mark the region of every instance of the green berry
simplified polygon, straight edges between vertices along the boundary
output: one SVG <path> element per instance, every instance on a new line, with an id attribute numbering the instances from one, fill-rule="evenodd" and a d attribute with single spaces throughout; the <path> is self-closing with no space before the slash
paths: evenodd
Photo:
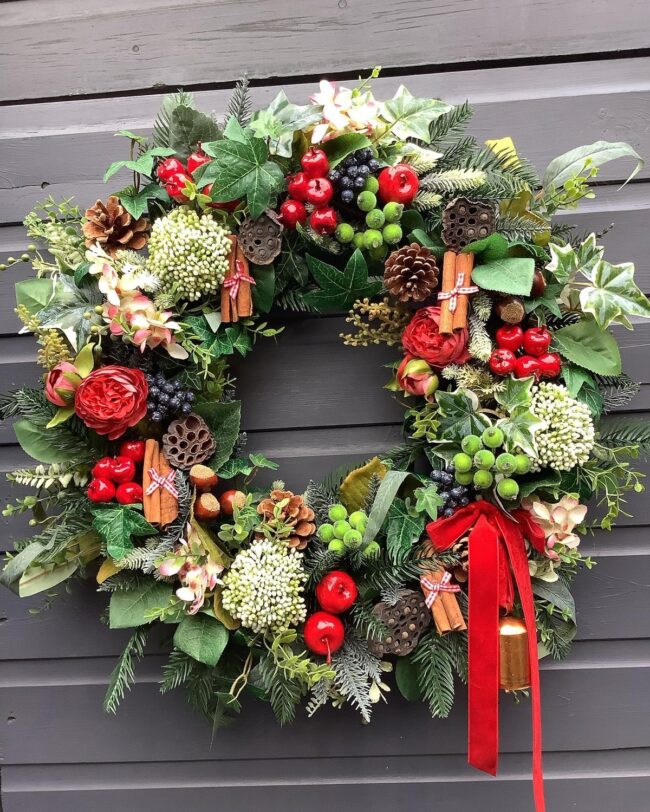
<path id="1" fill-rule="evenodd" d="M 481 436 L 483 444 L 488 448 L 495 449 L 501 447 L 504 441 L 504 436 L 502 430 L 495 425 L 484 430 Z"/>
<path id="2" fill-rule="evenodd" d="M 363 552 L 364 556 L 369 557 L 377 556 L 380 552 L 380 544 L 376 541 L 372 541 L 364 548 Z"/>
<path id="3" fill-rule="evenodd" d="M 382 233 L 384 240 L 387 244 L 392 245 L 399 243 L 403 236 L 403 231 L 400 225 L 396 224 L 389 224 L 383 227 Z"/>
<path id="4" fill-rule="evenodd" d="M 350 524 L 344 520 L 338 520 L 333 524 L 334 531 L 334 535 L 336 538 L 343 539 L 347 532 L 351 530 Z"/>
<path id="5" fill-rule="evenodd" d="M 404 209 L 404 205 L 396 202 L 389 202 L 384 206 L 383 211 L 387 223 L 398 223 L 401 219 Z"/>
<path id="6" fill-rule="evenodd" d="M 331 521 L 334 522 L 347 519 L 348 514 L 346 508 L 341 504 L 335 504 L 330 506 L 328 511 L 328 515 Z"/>
<path id="7" fill-rule="evenodd" d="M 380 248 L 383 244 L 383 236 L 380 230 L 374 229 L 369 229 L 364 232 L 364 247 L 367 249 Z"/>
<path id="8" fill-rule="evenodd" d="M 365 241 L 363 232 L 358 231 L 354 234 L 353 243 L 355 248 L 360 249 L 365 249 Z"/>
<path id="9" fill-rule="evenodd" d="M 350 224 L 346 223 L 341 223 L 337 226 L 335 234 L 336 238 L 339 242 L 346 244 L 351 242 L 354 238 L 355 233 L 353 228 Z"/>
<path id="10" fill-rule="evenodd" d="M 354 512 L 349 516 L 348 520 L 353 529 L 357 530 L 361 530 L 362 527 L 365 527 L 367 520 L 366 514 L 363 511 L 359 510 Z"/>
<path id="11" fill-rule="evenodd" d="M 357 547 L 361 545 L 362 541 L 362 534 L 358 530 L 350 529 L 344 534 L 343 541 L 346 547 Z"/>
<path id="12" fill-rule="evenodd" d="M 369 249 L 368 253 L 371 259 L 378 261 L 382 261 L 386 256 L 388 252 L 387 245 L 383 244 L 376 248 Z"/>
<path id="13" fill-rule="evenodd" d="M 368 191 L 374 194 L 378 193 L 379 185 L 378 179 L 373 175 L 368 176 L 364 185 L 364 191 Z"/>
<path id="14" fill-rule="evenodd" d="M 487 470 L 491 469 L 495 463 L 495 455 L 489 449 L 481 449 L 474 455 L 473 462 L 476 467 L 480 469 Z"/>
<path id="15" fill-rule="evenodd" d="M 509 453 L 501 453 L 496 460 L 496 468 L 500 473 L 511 474 L 516 470 L 517 464 L 515 456 Z"/>
<path id="16" fill-rule="evenodd" d="M 464 452 L 469 455 L 472 456 L 478 452 L 482 447 L 482 443 L 480 437 L 473 435 L 466 435 L 461 442 L 461 447 Z"/>
<path id="17" fill-rule="evenodd" d="M 371 191 L 362 191 L 357 198 L 357 206 L 362 211 L 369 212 L 377 207 L 377 196 Z"/>
<path id="18" fill-rule="evenodd" d="M 521 475 L 523 475 L 529 472 L 532 466 L 531 460 L 526 454 L 520 453 L 515 456 L 516 465 L 514 473 Z"/>
<path id="19" fill-rule="evenodd" d="M 460 473 L 465 473 L 470 471 L 472 467 L 472 458 L 468 454 L 462 452 L 456 453 L 453 458 L 453 463 L 456 471 Z"/>
<path id="20" fill-rule="evenodd" d="M 371 229 L 380 229 L 384 225 L 385 219 L 383 212 L 380 209 L 374 208 L 366 214 L 365 220 L 367 225 Z"/>
<path id="21" fill-rule="evenodd" d="M 473 474 L 471 470 L 467 472 L 462 472 L 456 471 L 454 475 L 456 482 L 461 485 L 468 485 L 472 483 L 473 479 Z"/>
<path id="22" fill-rule="evenodd" d="M 494 479 L 493 475 L 490 471 L 486 470 L 477 470 L 473 476 L 473 482 L 476 487 L 483 489 L 491 487 L 493 483 Z"/>
<path id="23" fill-rule="evenodd" d="M 322 541 L 327 542 L 331 541 L 334 536 L 334 530 L 333 525 L 328 523 L 323 523 L 318 529 L 318 536 Z"/>
<path id="24" fill-rule="evenodd" d="M 513 479 L 509 478 L 505 478 L 498 482 L 496 490 L 497 490 L 498 495 L 507 500 L 512 500 L 516 498 L 519 492 L 519 484 Z"/>
<path id="25" fill-rule="evenodd" d="M 340 539 L 334 539 L 328 543 L 328 550 L 335 553 L 339 554 L 343 554 L 345 551 L 345 546 L 344 542 Z"/>

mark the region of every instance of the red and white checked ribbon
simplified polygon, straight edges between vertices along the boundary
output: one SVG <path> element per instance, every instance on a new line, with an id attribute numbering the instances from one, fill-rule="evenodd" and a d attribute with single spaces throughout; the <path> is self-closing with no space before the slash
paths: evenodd
<path id="1" fill-rule="evenodd" d="M 149 468 L 149 474 L 151 482 L 145 491 L 146 495 L 150 495 L 160 488 L 168 491 L 174 498 L 178 498 L 178 492 L 175 486 L 175 470 L 170 471 L 166 476 L 160 475 L 154 468 Z"/>
<path id="2" fill-rule="evenodd" d="M 457 278 L 455 286 L 451 291 L 438 293 L 437 297 L 438 301 L 450 300 L 449 305 L 449 312 L 454 313 L 456 309 L 458 300 L 458 295 L 467 295 L 475 293 L 479 291 L 479 287 L 474 285 L 464 286 L 464 279 L 465 275 L 462 271 Z"/>
<path id="3" fill-rule="evenodd" d="M 231 299 L 236 300 L 238 293 L 241 282 L 247 282 L 253 285 L 257 284 L 254 278 L 244 272 L 243 265 L 239 259 L 235 261 L 236 271 L 234 275 L 225 279 L 223 283 L 224 287 L 230 289 L 229 294 Z"/>
<path id="4" fill-rule="evenodd" d="M 450 584 L 451 576 L 450 572 L 445 572 L 442 578 L 439 582 L 435 582 L 425 577 L 421 577 L 421 586 L 425 587 L 427 591 L 425 598 L 425 603 L 427 608 L 431 608 L 437 597 L 440 592 L 447 592 L 454 593 L 460 591 L 460 587 L 455 584 Z"/>

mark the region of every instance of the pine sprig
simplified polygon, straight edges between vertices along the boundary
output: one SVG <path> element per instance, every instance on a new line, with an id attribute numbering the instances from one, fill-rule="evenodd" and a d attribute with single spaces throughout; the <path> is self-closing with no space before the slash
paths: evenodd
<path id="1" fill-rule="evenodd" d="M 249 89 L 250 83 L 248 76 L 245 73 L 237 82 L 234 89 L 228 104 L 225 124 L 232 116 L 236 119 L 243 128 L 249 123 L 251 115 L 251 102 Z"/>
<path id="2" fill-rule="evenodd" d="M 197 663 L 193 658 L 178 649 L 174 648 L 171 652 L 167 661 L 163 667 L 163 678 L 160 684 L 160 693 L 166 693 L 175 689 L 184 684 L 188 681 Z"/>
<path id="3" fill-rule="evenodd" d="M 514 215 L 513 216 L 499 217 L 497 227 L 498 231 L 507 239 L 511 241 L 532 241 L 537 234 L 540 234 L 548 231 L 548 225 L 534 222 L 522 216 Z"/>
<path id="4" fill-rule="evenodd" d="M 451 194 L 464 192 L 481 187 L 487 182 L 487 176 L 485 172 L 479 169 L 463 168 L 457 169 L 450 169 L 443 172 L 437 172 L 431 173 L 420 179 L 420 186 L 424 191 Z"/>
<path id="5" fill-rule="evenodd" d="M 301 685 L 290 678 L 283 669 L 278 668 L 275 664 L 273 659 L 270 655 L 263 658 L 258 665 L 258 671 L 261 683 L 267 694 L 271 707 L 276 718 L 281 725 L 291 723 L 295 717 L 296 708 L 300 701 L 302 694 Z"/>
<path id="6" fill-rule="evenodd" d="M 610 416 L 602 419 L 599 426 L 600 441 L 603 445 L 613 448 L 625 446 L 636 446 L 644 456 L 650 455 L 650 422 L 644 418 L 629 416 Z"/>
<path id="7" fill-rule="evenodd" d="M 355 630 L 366 640 L 382 640 L 388 633 L 388 629 L 373 611 L 373 602 L 360 600 L 354 604 L 350 613 L 350 619 Z"/>
<path id="8" fill-rule="evenodd" d="M 146 643 L 147 627 L 141 627 L 136 630 L 127 643 L 124 650 L 120 656 L 111 677 L 103 702 L 103 708 L 105 712 L 115 714 L 121 701 L 127 692 L 135 682 L 134 665 L 134 660 L 141 660 L 144 655 L 144 648 Z"/>
<path id="9" fill-rule="evenodd" d="M 344 645 L 333 657 L 332 662 L 335 672 L 334 683 L 340 692 L 353 707 L 357 709 L 366 723 L 370 722 L 372 710 L 372 704 L 369 693 L 370 686 L 373 681 L 379 682 L 381 678 L 380 660 L 371 653 L 365 641 L 353 636 L 349 636 Z"/>
<path id="10" fill-rule="evenodd" d="M 459 137 L 463 133 L 473 114 L 473 110 L 467 101 L 440 116 L 430 123 L 429 129 L 430 143 L 438 145 L 441 141 Z"/>
<path id="11" fill-rule="evenodd" d="M 418 666 L 418 684 L 424 700 L 427 704 L 433 717 L 440 718 L 446 718 L 451 710 L 454 699 L 454 686 L 453 671 L 454 663 L 446 637 L 439 636 L 433 631 L 429 631 L 421 640 L 415 652 L 412 657 L 412 661 Z"/>
<path id="12" fill-rule="evenodd" d="M 640 384 L 632 379 L 629 375 L 624 373 L 618 376 L 596 376 L 597 385 L 603 397 L 603 407 L 605 412 L 609 412 L 628 405 L 641 389 Z"/>
<path id="13" fill-rule="evenodd" d="M 305 502 L 316 514 L 316 519 L 318 524 L 329 522 L 328 510 L 330 505 L 332 504 L 329 492 L 324 489 L 320 484 L 310 481 L 304 493 L 303 497 Z"/>

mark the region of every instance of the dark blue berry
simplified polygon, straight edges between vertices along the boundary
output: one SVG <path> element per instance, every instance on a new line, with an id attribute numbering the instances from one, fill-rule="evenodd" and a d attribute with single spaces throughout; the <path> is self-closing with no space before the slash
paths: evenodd
<path id="1" fill-rule="evenodd" d="M 164 405 L 168 404 L 170 399 L 170 395 L 165 392 L 161 392 L 158 397 L 158 403 Z"/>
<path id="2" fill-rule="evenodd" d="M 459 499 L 463 497 L 465 493 L 465 489 L 461 486 L 451 488 L 450 494 L 453 499 Z"/>
<path id="3" fill-rule="evenodd" d="M 183 403 L 181 407 L 181 411 L 183 415 L 187 415 L 191 413 L 192 409 L 192 405 L 189 403 Z"/>
<path id="4" fill-rule="evenodd" d="M 435 470 L 431 472 L 430 478 L 432 482 L 442 482 L 442 476 L 443 472 L 438 470 Z"/>
<path id="5" fill-rule="evenodd" d="M 177 412 L 180 408 L 181 404 L 181 400 L 177 397 L 172 397 L 169 401 L 168 406 L 169 410 L 173 413 Z"/>
<path id="6" fill-rule="evenodd" d="M 351 189 L 353 185 L 353 180 L 347 176 L 343 176 L 340 181 L 340 187 L 343 189 Z"/>
<path id="7" fill-rule="evenodd" d="M 373 173 L 378 171 L 380 167 L 379 161 L 378 161 L 374 158 L 373 158 L 368 161 L 368 166 L 371 172 L 373 172 Z"/>
<path id="8" fill-rule="evenodd" d="M 346 204 L 351 204 L 354 200 L 355 195 L 353 190 L 349 189 L 346 189 L 341 192 L 340 197 L 341 201 Z"/>
<path id="9" fill-rule="evenodd" d="M 454 514 L 454 509 L 449 507 L 446 507 L 442 512 L 443 517 L 450 517 Z"/>
<path id="10" fill-rule="evenodd" d="M 469 498 L 465 496 L 459 500 L 459 505 L 462 507 L 464 507 L 468 505 L 470 500 L 469 499 Z"/>
<path id="11" fill-rule="evenodd" d="M 336 170 L 331 170 L 328 176 L 330 181 L 334 184 L 338 183 L 341 177 L 340 171 Z"/>
<path id="12" fill-rule="evenodd" d="M 450 495 L 449 491 L 444 491 L 444 490 L 439 492 L 439 496 L 446 502 L 447 501 L 451 498 Z"/>
<path id="13" fill-rule="evenodd" d="M 186 391 L 184 394 L 184 400 L 188 403 L 193 403 L 195 399 L 195 393 L 191 391 Z"/>
<path id="14" fill-rule="evenodd" d="M 160 393 L 160 391 L 158 387 L 157 386 L 153 386 L 149 388 L 149 395 L 150 399 L 155 400 L 156 400 Z"/>
<path id="15" fill-rule="evenodd" d="M 441 474 L 441 483 L 445 485 L 451 485 L 454 481 L 454 477 L 448 471 L 442 471 Z"/>
<path id="16" fill-rule="evenodd" d="M 348 167 L 356 166 L 357 162 L 357 159 L 354 153 L 345 158 L 343 162 L 343 166 Z"/>
<path id="17" fill-rule="evenodd" d="M 151 420 L 155 422 L 161 422 L 163 418 L 162 412 L 158 411 L 153 411 L 151 415 Z"/>
<path id="18" fill-rule="evenodd" d="M 364 164 L 358 167 L 358 171 L 359 175 L 366 177 L 370 174 L 370 167 Z"/>
<path id="19" fill-rule="evenodd" d="M 350 166 L 347 171 L 348 178 L 349 177 L 354 178 L 358 176 L 359 172 L 359 168 L 355 165 L 356 166 Z"/>
<path id="20" fill-rule="evenodd" d="M 354 188 L 360 190 L 364 188 L 365 182 L 365 178 L 362 176 L 357 176 L 354 180 Z"/>
<path id="21" fill-rule="evenodd" d="M 165 393 L 169 395 L 171 395 L 175 392 L 175 388 L 173 383 L 169 382 L 167 382 L 162 388 Z"/>

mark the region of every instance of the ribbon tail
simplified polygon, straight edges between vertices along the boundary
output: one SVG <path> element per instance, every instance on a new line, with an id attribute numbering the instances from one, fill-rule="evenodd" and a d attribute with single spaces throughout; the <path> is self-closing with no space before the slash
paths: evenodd
<path id="1" fill-rule="evenodd" d="M 481 516 L 469 536 L 469 607 L 468 642 L 468 762 L 478 769 L 496 776 L 498 761 L 499 733 L 499 577 L 499 534 L 485 516 Z"/>

